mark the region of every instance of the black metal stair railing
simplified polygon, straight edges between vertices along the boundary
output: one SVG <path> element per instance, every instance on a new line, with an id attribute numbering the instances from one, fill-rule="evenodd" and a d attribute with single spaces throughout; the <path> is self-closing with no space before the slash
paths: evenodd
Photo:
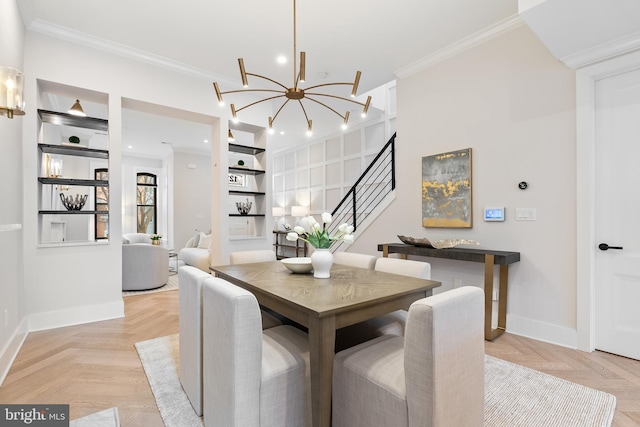
<path id="1" fill-rule="evenodd" d="M 354 231 L 375 209 L 384 199 L 387 195 L 395 189 L 395 143 L 396 133 L 390 139 L 384 146 L 350 189 L 332 212 L 332 222 L 328 228 L 330 235 L 335 235 L 340 224 L 347 223 L 354 226 Z M 333 252 L 341 250 L 345 242 L 338 242 L 331 247 Z"/>

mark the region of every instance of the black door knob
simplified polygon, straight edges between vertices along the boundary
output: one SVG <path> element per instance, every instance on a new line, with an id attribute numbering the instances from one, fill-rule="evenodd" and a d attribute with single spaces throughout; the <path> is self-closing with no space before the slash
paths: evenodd
<path id="1" fill-rule="evenodd" d="M 624 248 L 620 246 L 609 246 L 609 245 L 605 243 L 601 243 L 598 247 L 600 250 L 605 251 L 609 249 L 614 249 L 621 250 Z"/>

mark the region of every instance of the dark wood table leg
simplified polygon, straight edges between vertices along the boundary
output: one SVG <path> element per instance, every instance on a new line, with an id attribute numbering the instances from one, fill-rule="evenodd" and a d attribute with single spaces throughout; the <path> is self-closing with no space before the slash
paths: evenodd
<path id="1" fill-rule="evenodd" d="M 311 383 L 312 417 L 312 427 L 331 427 L 331 405 L 333 365 L 336 329 L 335 328 L 335 317 L 329 316 L 322 318 L 311 317 L 309 323 L 310 361 Z"/>

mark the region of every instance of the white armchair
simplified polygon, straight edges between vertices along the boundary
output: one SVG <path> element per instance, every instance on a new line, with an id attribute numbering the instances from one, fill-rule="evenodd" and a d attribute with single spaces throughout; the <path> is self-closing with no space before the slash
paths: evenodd
<path id="1" fill-rule="evenodd" d="M 212 279 L 211 275 L 191 266 L 184 266 L 179 269 L 178 275 L 179 281 L 179 344 L 180 362 L 179 377 L 183 388 L 197 415 L 201 416 L 203 412 L 202 395 L 203 391 L 202 374 L 202 344 L 203 340 L 202 313 L 202 285 L 206 279 Z M 262 311 L 262 328 L 267 329 L 275 326 L 282 325 L 280 321 L 267 313 Z M 222 279 L 213 279 L 217 281 Z"/>
<path id="2" fill-rule="evenodd" d="M 204 427 L 271 427 L 275 426 L 302 427 L 310 426 L 309 342 L 306 334 L 291 326 L 278 326 L 263 331 L 259 306 L 253 294 L 224 280 L 211 278 L 203 281 L 203 380 L 204 388 L 203 401 Z"/>
<path id="3" fill-rule="evenodd" d="M 169 274 L 169 252 L 167 248 L 144 243 L 122 244 L 122 289 L 127 291 L 134 290 L 145 290 L 157 288 L 164 285 L 168 282 Z"/>
<path id="4" fill-rule="evenodd" d="M 333 427 L 374 427 L 445 426 L 468 427 L 482 426 L 484 421 L 484 292 L 476 287 L 462 287 L 414 302 L 409 309 L 405 336 L 385 335 L 336 354 L 333 375 Z"/>

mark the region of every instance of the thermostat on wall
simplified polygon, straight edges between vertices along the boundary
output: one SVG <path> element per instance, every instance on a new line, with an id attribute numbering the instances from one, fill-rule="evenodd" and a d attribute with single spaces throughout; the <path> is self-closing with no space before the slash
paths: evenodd
<path id="1" fill-rule="evenodd" d="M 505 219 L 505 208 L 503 207 L 489 207 L 484 209 L 484 220 L 487 221 L 504 221 Z"/>

